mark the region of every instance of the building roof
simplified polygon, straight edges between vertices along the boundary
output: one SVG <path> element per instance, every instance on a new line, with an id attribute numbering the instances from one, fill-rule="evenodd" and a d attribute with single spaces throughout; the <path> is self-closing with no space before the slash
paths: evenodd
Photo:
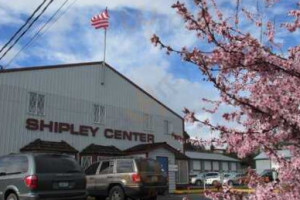
<path id="1" fill-rule="evenodd" d="M 36 140 L 32 142 L 20 149 L 21 152 L 51 152 L 68 153 L 75 154 L 79 152 L 73 147 L 66 142 L 64 141 L 59 142 L 47 141 L 43 141 L 39 139 L 36 139 Z"/>
<path id="2" fill-rule="evenodd" d="M 16 68 L 4 69 L 0 70 L 0 74 L 5 73 L 15 72 L 26 71 L 41 70 L 58 69 L 62 68 L 79 67 L 90 65 L 101 65 L 104 63 L 102 62 L 89 62 L 85 63 L 81 63 L 63 64 L 57 65 L 43 66 L 39 66 L 20 68 Z M 106 67 L 107 67 L 113 71 L 124 79 L 135 87 L 149 97 L 165 108 L 172 113 L 178 117 L 183 121 L 183 117 L 168 107 L 150 94 L 136 84 L 132 81 L 119 72 L 114 68 L 109 65 L 110 64 L 105 63 Z"/>
<path id="3" fill-rule="evenodd" d="M 130 154 L 139 154 L 146 153 L 150 151 L 152 151 L 159 148 L 164 148 L 174 153 L 176 159 L 180 159 L 185 160 L 189 159 L 189 157 L 177 150 L 165 142 L 159 142 L 161 143 L 156 143 L 140 144 L 132 147 L 124 151 L 125 153 Z"/>
<path id="4" fill-rule="evenodd" d="M 240 162 L 240 160 L 227 156 L 224 155 L 219 153 L 215 153 L 201 152 L 186 151 L 186 155 L 192 159 L 206 160 L 210 160 L 227 161 Z"/>
<path id="5" fill-rule="evenodd" d="M 291 154 L 289 150 L 280 150 L 278 152 L 277 151 L 278 155 L 281 155 L 286 158 L 290 158 L 291 156 Z M 269 157 L 263 152 L 261 153 L 255 157 L 254 156 L 254 160 L 269 160 Z"/>
<path id="6" fill-rule="evenodd" d="M 114 146 L 105 146 L 93 144 L 92 144 L 88 146 L 80 152 L 81 155 L 86 154 L 93 154 L 107 156 L 120 156 L 124 155 L 124 151 L 123 153 L 121 150 Z"/>

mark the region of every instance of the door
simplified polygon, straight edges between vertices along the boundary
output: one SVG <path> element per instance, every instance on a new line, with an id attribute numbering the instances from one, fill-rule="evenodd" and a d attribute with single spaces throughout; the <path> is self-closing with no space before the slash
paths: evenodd
<path id="1" fill-rule="evenodd" d="M 86 188 L 91 195 L 95 193 L 96 187 L 96 181 L 95 177 L 100 163 L 98 162 L 96 163 L 95 163 L 88 167 L 85 171 L 87 181 Z"/>
<path id="2" fill-rule="evenodd" d="M 157 156 L 156 159 L 160 164 L 163 171 L 163 172 L 167 174 L 168 172 L 168 157 L 165 157 Z"/>
<path id="3" fill-rule="evenodd" d="M 100 167 L 99 171 L 98 169 L 98 174 L 94 177 L 96 177 L 96 190 L 99 194 L 106 195 L 107 195 L 107 190 L 109 185 L 113 178 L 113 175 L 114 161 L 102 161 Z"/>

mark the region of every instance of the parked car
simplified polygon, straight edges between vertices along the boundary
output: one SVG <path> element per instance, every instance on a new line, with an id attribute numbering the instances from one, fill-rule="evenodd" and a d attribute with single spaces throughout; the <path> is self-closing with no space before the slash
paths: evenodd
<path id="1" fill-rule="evenodd" d="M 158 189 L 158 194 L 160 195 L 164 195 L 168 192 L 169 184 L 168 172 L 164 171 L 162 167 L 161 169 L 162 173 L 162 177 L 163 175 L 164 177 L 162 180 L 162 185 L 164 185 L 166 186 Z"/>
<path id="2" fill-rule="evenodd" d="M 209 172 L 205 174 L 205 184 L 212 185 L 216 186 L 216 185 L 221 183 L 221 174 L 218 172 Z"/>
<path id="3" fill-rule="evenodd" d="M 85 176 L 78 163 L 70 156 L 58 154 L 12 154 L 10 155 L 0 157 L 0 200 L 39 200 L 45 199 L 68 200 L 81 200 L 86 199 L 87 194 L 86 191 L 86 181 Z"/>
<path id="4" fill-rule="evenodd" d="M 237 185 L 239 185 L 239 179 L 245 175 L 241 173 L 224 173 L 223 184 L 226 184 L 230 186 Z"/>
<path id="5" fill-rule="evenodd" d="M 165 190 L 169 187 L 166 185 L 167 177 L 163 173 L 160 165 L 156 160 L 139 158 L 135 159 L 123 158 L 118 159 L 106 159 L 95 163 L 86 169 L 87 183 L 87 188 L 89 196 L 95 197 L 97 200 L 104 199 L 108 196 L 110 200 L 123 200 L 128 197 L 134 199 L 138 199 L 157 200 L 157 192 L 161 190 Z"/>
<path id="6" fill-rule="evenodd" d="M 276 170 L 274 169 L 267 169 L 265 170 L 259 174 L 259 181 L 261 182 L 270 183 L 268 182 L 278 181 L 278 174 Z M 237 181 L 242 184 L 245 185 L 247 185 L 249 183 L 250 179 L 249 175 L 245 174 L 245 175 L 238 179 Z"/>
<path id="7" fill-rule="evenodd" d="M 205 175 L 204 173 L 200 173 L 200 174 L 191 175 L 190 178 L 190 184 L 194 185 L 199 186 L 203 185 L 204 181 L 204 175 Z"/>
<path id="8" fill-rule="evenodd" d="M 264 182 L 269 183 L 267 182 L 272 182 L 279 179 L 277 179 L 278 176 L 277 171 L 273 169 L 266 169 L 268 170 L 264 170 L 260 175 L 260 176 Z"/>

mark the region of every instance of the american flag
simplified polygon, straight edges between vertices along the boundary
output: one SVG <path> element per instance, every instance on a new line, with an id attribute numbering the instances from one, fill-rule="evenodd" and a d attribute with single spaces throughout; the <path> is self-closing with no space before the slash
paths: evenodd
<path id="1" fill-rule="evenodd" d="M 107 29 L 109 25 L 109 19 L 108 10 L 106 9 L 105 11 L 100 14 L 96 15 L 95 16 L 91 18 L 91 25 L 96 29 L 102 28 Z"/>

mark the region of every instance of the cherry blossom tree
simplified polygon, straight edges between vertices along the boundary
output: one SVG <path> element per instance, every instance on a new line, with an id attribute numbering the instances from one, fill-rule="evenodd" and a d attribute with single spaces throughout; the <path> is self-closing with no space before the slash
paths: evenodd
<path id="1" fill-rule="evenodd" d="M 220 133 L 220 137 L 214 138 L 209 141 L 203 141 L 206 145 L 210 142 L 216 145 L 227 144 L 227 151 L 237 153 L 238 157 L 242 158 L 258 150 L 265 152 L 270 159 L 278 164 L 278 181 L 266 183 L 262 181 L 255 172 L 250 171 L 248 186 L 255 191 L 246 198 L 260 200 L 281 199 L 300 200 L 300 48 L 299 44 L 294 44 L 285 52 L 280 52 L 280 45 L 276 43 L 275 23 L 252 12 L 246 8 L 241 7 L 241 0 L 236 0 L 235 14 L 229 17 L 224 15 L 217 5 L 217 0 L 194 0 L 194 4 L 197 11 L 190 11 L 185 4 L 178 2 L 172 6 L 184 20 L 188 30 L 195 32 L 195 36 L 202 43 L 208 43 L 210 47 L 205 50 L 198 47 L 184 47 L 180 49 L 175 49 L 163 42 L 156 34 L 150 39 L 154 45 L 166 50 L 167 54 L 174 53 L 180 55 L 184 61 L 194 64 L 205 77 L 220 93 L 220 101 L 204 100 L 213 105 L 213 109 L 206 109 L 207 112 L 216 113 L 222 104 L 233 106 L 237 108 L 235 111 L 224 113 L 222 118 L 229 122 L 235 122 L 240 128 L 229 127 L 225 124 L 213 124 L 208 120 L 202 121 L 196 118 L 196 114 L 185 107 L 184 111 L 186 121 L 201 123 L 213 130 Z M 287 34 L 295 34 L 300 27 L 300 2 L 295 2 L 294 9 L 287 11 L 289 21 L 281 24 L 279 28 L 287 30 Z M 224 186 L 219 193 L 206 193 L 214 199 L 239 199 L 239 194 L 231 190 L 228 186 Z M 247 19 L 250 24 L 263 34 L 265 42 L 240 27 L 242 18 Z M 285 149 L 291 151 L 292 159 L 286 159 L 278 153 L 278 149 Z M 273 6 L 280 0 L 264 0 L 265 6 Z"/>

